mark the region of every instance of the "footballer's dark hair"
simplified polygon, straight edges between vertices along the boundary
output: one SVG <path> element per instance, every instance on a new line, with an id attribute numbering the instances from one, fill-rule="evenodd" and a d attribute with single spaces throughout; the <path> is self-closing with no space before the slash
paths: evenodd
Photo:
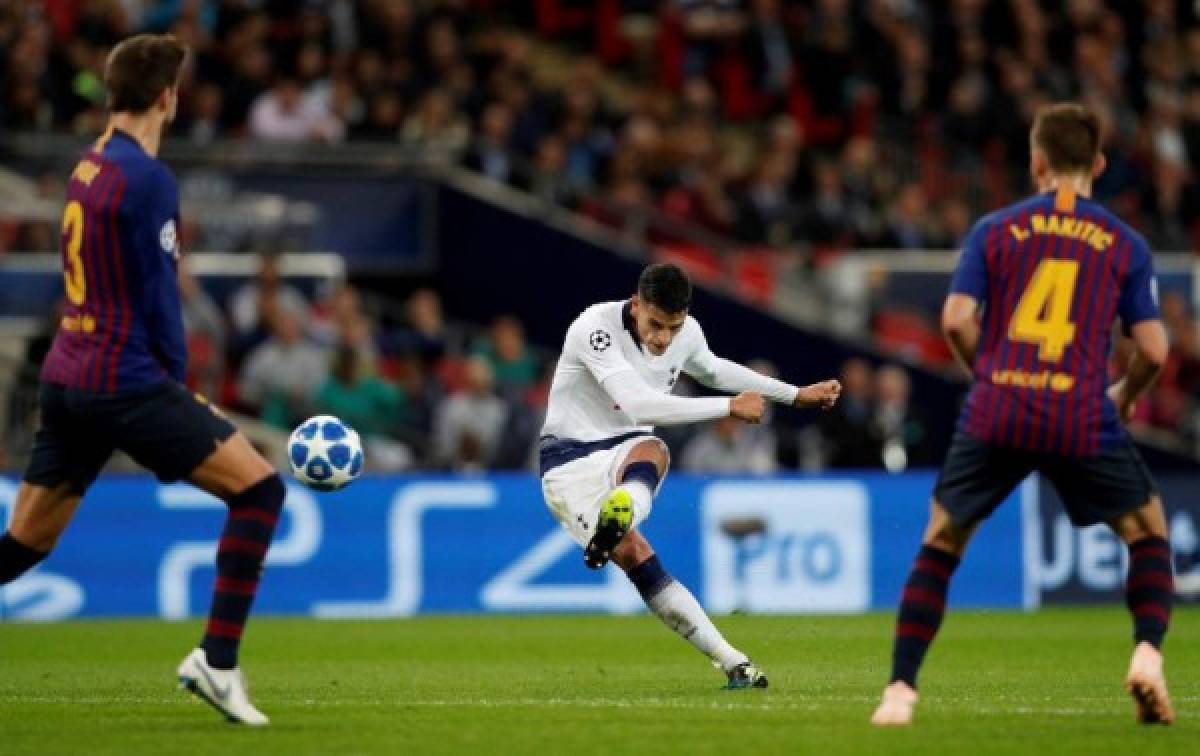
<path id="1" fill-rule="evenodd" d="M 1100 151 L 1103 135 L 1101 121 L 1094 111 L 1085 106 L 1072 103 L 1060 103 L 1041 107 L 1036 114 L 1031 134 L 1032 146 L 1044 153 L 1052 171 L 1061 174 L 1083 173 L 1090 174 L 1095 160 Z"/>
<path id="2" fill-rule="evenodd" d="M 188 50 L 174 35 L 140 34 L 124 40 L 115 46 L 107 59 L 104 78 L 110 111 L 140 114 L 148 111 L 165 89 L 177 86 L 181 70 Z"/>
<path id="3" fill-rule="evenodd" d="M 641 273 L 638 284 L 638 294 L 641 301 L 655 306 L 669 314 L 675 314 L 686 311 L 691 304 L 692 286 L 687 274 L 678 266 L 670 263 L 658 263 L 647 266 Z"/>

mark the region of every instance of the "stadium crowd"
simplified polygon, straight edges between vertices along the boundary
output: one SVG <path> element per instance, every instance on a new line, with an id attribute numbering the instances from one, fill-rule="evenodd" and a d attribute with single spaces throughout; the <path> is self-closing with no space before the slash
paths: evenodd
<path id="1" fill-rule="evenodd" d="M 752 249 L 790 250 L 807 267 L 850 247 L 913 249 L 957 246 L 976 214 L 1026 192 L 1027 128 L 1035 107 L 1054 98 L 1079 98 L 1102 113 L 1108 126 L 1108 168 L 1095 190 L 1163 250 L 1191 249 L 1200 227 L 1200 191 L 1192 165 L 1200 156 L 1200 24 L 1192 4 L 1153 0 L 1138 4 L 1084 0 L 949 0 L 945 2 L 814 0 L 555 0 L 514 4 L 480 0 L 335 0 L 301 3 L 272 0 L 7 0 L 0 8 L 0 129 L 97 132 L 105 115 L 100 74 L 112 43 L 138 30 L 171 30 L 197 52 L 182 98 L 175 136 L 201 144 L 223 139 L 308 143 L 357 141 L 405 144 L 615 226 L 626 226 L 647 212 L 733 238 Z M 478 341 L 453 343 L 449 353 L 473 359 L 446 363 L 436 293 L 424 292 L 408 302 L 410 326 L 393 334 L 355 323 L 353 289 L 304 308 L 280 286 L 278 314 L 265 319 L 251 289 L 223 309 L 206 306 L 194 285 L 190 321 L 209 332 L 216 346 L 197 345 L 199 380 L 218 381 L 220 394 L 282 426 L 305 406 L 360 405 L 368 427 L 391 415 L 371 408 L 401 406 L 402 426 L 378 429 L 418 459 L 468 466 L 481 457 L 523 465 L 526 453 L 507 422 L 536 433 L 537 391 L 545 387 L 547 360 L 526 355 L 519 322 L 499 320 Z M 1200 437 L 1200 341 L 1186 302 L 1167 297 L 1167 314 L 1178 348 L 1161 390 L 1140 409 L 1143 423 Z M 843 445 L 794 439 L 789 428 L 774 457 L 786 464 L 837 464 Z M 0 249 L 50 249 L 57 243 L 56 223 L 0 223 Z M 444 423 L 490 422 L 467 441 L 435 426 L 446 385 L 456 400 Z M 708 428 L 710 444 L 755 446 L 732 428 Z M 314 311 L 318 327 L 300 335 L 296 313 Z M 37 182 L 40 197 L 61 195 L 57 178 Z M 897 380 L 871 378 L 872 393 L 884 395 Z M 916 325 L 924 340 L 941 343 L 927 321 Z M 545 61 L 546 43 L 571 55 Z M 772 454 L 748 452 L 756 469 Z M 222 378 L 236 370 L 236 392 Z M 693 459 L 713 458 L 701 445 Z"/>
<path id="2" fill-rule="evenodd" d="M 256 418 L 282 436 L 311 414 L 333 414 L 345 420 L 364 437 L 372 470 L 438 469 L 462 472 L 531 468 L 547 400 L 555 357 L 528 344 L 520 321 L 504 314 L 483 329 L 448 318 L 434 289 L 419 288 L 409 293 L 399 316 L 377 312 L 377 301 L 342 283 L 312 300 L 280 276 L 276 257 L 262 257 L 259 271 L 220 303 L 183 267 L 181 291 L 189 352 L 189 388 L 216 399 L 221 406 Z M 772 410 L 762 425 L 750 426 L 727 419 L 703 425 L 659 428 L 682 469 L 708 473 L 767 474 L 785 469 L 876 468 L 896 471 L 931 463 L 924 420 L 909 400 L 909 380 L 904 368 L 888 364 L 877 370 L 856 359 L 844 368 L 845 402 L 813 424 L 790 410 Z M 26 365 L 10 403 L 10 434 L 30 431 L 29 398 L 36 395 L 39 368 L 58 327 L 53 313 L 26 346 Z M 699 386 L 685 377 L 677 389 L 684 393 L 699 393 Z M 777 374 L 773 365 L 761 361 L 750 366 L 766 374 Z"/>
<path id="3" fill-rule="evenodd" d="M 411 143 L 491 177 L 616 224 L 645 206 L 750 244 L 798 245 L 821 252 L 849 247 L 955 247 L 975 214 L 1024 192 L 1027 130 L 1033 109 L 1050 99 L 1079 98 L 1105 114 L 1109 167 L 1096 192 L 1147 233 L 1159 249 L 1190 249 L 1196 236 L 1200 202 L 1192 166 L 1200 149 L 1200 34 L 1194 4 L 1155 0 L 1140 3 L 1016 0 L 952 0 L 945 2 L 814 0 L 556 0 L 513 4 L 482 0 L 335 0 L 301 3 L 267 0 L 8 0 L 0 10 L 0 127 L 96 132 L 103 116 L 101 74 L 106 52 L 117 39 L 140 30 L 172 30 L 197 52 L 176 132 L 198 143 L 220 138 L 326 142 L 364 140 Z M 550 39 L 576 51 L 567 71 L 542 71 L 538 51 Z"/>

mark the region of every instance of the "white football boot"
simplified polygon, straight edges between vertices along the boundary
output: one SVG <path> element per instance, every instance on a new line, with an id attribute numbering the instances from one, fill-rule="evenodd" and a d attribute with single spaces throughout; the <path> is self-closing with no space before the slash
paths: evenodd
<path id="1" fill-rule="evenodd" d="M 918 698 L 917 692 L 906 683 L 898 681 L 890 684 L 884 689 L 881 702 L 871 718 L 871 723 L 876 726 L 910 726 L 914 717 L 914 711 Z"/>
<path id="2" fill-rule="evenodd" d="M 210 667 L 204 649 L 196 648 L 180 664 L 177 673 L 180 686 L 212 706 L 225 716 L 228 721 L 251 726 L 265 726 L 270 720 L 250 703 L 246 681 L 239 667 L 227 670 Z"/>

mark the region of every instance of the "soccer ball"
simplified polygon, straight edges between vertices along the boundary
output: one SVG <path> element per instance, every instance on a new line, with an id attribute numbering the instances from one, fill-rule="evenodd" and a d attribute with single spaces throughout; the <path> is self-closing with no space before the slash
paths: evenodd
<path id="1" fill-rule="evenodd" d="M 344 487 L 355 480 L 362 471 L 364 459 L 360 438 L 355 431 L 336 417 L 328 415 L 317 415 L 306 420 L 292 432 L 288 442 L 288 456 L 292 471 L 297 479 L 311 488 L 322 491 L 333 491 Z"/>

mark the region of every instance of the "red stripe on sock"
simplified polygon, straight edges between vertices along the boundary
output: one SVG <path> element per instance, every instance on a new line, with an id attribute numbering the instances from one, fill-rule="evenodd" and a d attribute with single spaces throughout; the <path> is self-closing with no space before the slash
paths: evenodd
<path id="1" fill-rule="evenodd" d="M 244 580 L 221 576 L 216 579 L 214 591 L 218 592 L 245 595 L 255 595 L 259 581 L 253 580 Z"/>
<path id="2" fill-rule="evenodd" d="M 1169 547 L 1159 544 L 1135 545 L 1131 549 L 1131 555 L 1134 561 L 1151 558 L 1170 559 L 1172 555 Z"/>
<path id="3" fill-rule="evenodd" d="M 270 527 L 274 527 L 278 520 L 278 513 L 266 510 L 246 508 L 240 508 L 231 510 L 230 515 L 231 519 L 240 520 L 251 520 L 259 522 Z"/>
<path id="4" fill-rule="evenodd" d="M 210 636 L 239 640 L 243 632 L 243 625 L 211 618 L 207 622 L 206 634 Z"/>
<path id="5" fill-rule="evenodd" d="M 939 594 L 924 588 L 910 586 L 905 588 L 902 598 L 902 602 L 907 603 L 916 603 L 935 608 L 940 611 L 944 610 L 945 604 L 945 598 Z"/>
<path id="6" fill-rule="evenodd" d="M 1135 575 L 1131 575 L 1127 583 L 1127 590 L 1132 591 L 1147 587 L 1155 587 L 1170 591 L 1174 588 L 1173 576 L 1169 572 L 1159 571 L 1146 571 Z"/>
<path id="7" fill-rule="evenodd" d="M 1157 602 L 1144 602 L 1133 607 L 1133 613 L 1138 617 L 1149 617 L 1157 619 L 1166 624 L 1169 620 L 1169 612 L 1163 605 Z"/>
<path id="8" fill-rule="evenodd" d="M 268 543 L 233 537 L 225 536 L 220 539 L 218 547 L 218 551 L 227 551 L 245 553 L 260 556 L 264 556 L 269 546 Z"/>
<path id="9" fill-rule="evenodd" d="M 899 623 L 896 628 L 896 635 L 900 637 L 915 637 L 927 642 L 932 641 L 936 633 L 936 629 L 932 627 L 925 625 L 913 623 Z"/>
<path id="10" fill-rule="evenodd" d="M 915 567 L 916 571 L 928 573 L 938 577 L 944 580 L 948 580 L 950 576 L 950 569 L 945 565 L 926 557 L 919 557 L 916 562 Z"/>

